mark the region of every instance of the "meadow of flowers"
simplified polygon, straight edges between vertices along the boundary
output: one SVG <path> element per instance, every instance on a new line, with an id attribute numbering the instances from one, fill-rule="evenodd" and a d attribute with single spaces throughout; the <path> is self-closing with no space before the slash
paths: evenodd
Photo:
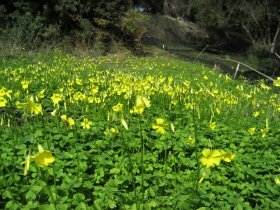
<path id="1" fill-rule="evenodd" d="M 163 57 L 148 57 L 144 58 L 126 57 L 108 57 L 92 58 L 83 56 L 77 57 L 59 52 L 55 52 L 51 55 L 38 55 L 10 59 L 0 62 L 0 156 L 0 209 L 176 209 L 280 209 L 280 101 L 279 94 L 280 78 L 268 87 L 263 80 L 251 85 L 244 80 L 232 80 L 230 76 L 221 74 L 202 65 Z"/>

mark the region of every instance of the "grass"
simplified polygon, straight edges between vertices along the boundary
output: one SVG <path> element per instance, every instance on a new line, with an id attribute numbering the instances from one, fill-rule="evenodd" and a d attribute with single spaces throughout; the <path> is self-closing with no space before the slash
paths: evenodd
<path id="1" fill-rule="evenodd" d="M 280 168 L 279 164 L 280 146 L 279 140 L 280 134 L 279 121 L 280 109 L 278 87 L 267 87 L 264 80 L 255 85 L 250 85 L 244 80 L 233 80 L 228 76 L 212 70 L 198 63 L 189 63 L 168 57 L 147 57 L 141 58 L 116 56 L 92 58 L 84 56 L 77 57 L 59 52 L 7 58 L 0 63 L 0 132 L 1 140 L 0 179 L 1 209 L 239 209 L 279 209 L 280 185 Z"/>

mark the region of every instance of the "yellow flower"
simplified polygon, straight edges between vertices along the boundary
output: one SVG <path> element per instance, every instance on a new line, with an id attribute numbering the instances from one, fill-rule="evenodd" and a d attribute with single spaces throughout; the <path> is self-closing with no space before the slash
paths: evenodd
<path id="1" fill-rule="evenodd" d="M 62 95 L 58 93 L 54 93 L 51 98 L 51 99 L 53 102 L 54 106 L 57 105 L 59 105 L 59 102 L 63 99 L 63 95 Z"/>
<path id="2" fill-rule="evenodd" d="M 107 128 L 104 132 L 105 135 L 107 136 L 111 136 L 118 133 L 118 130 L 114 128 L 109 128 L 111 129 Z"/>
<path id="3" fill-rule="evenodd" d="M 236 155 L 232 153 L 228 152 L 222 152 L 222 159 L 226 162 L 230 162 L 234 159 Z"/>
<path id="4" fill-rule="evenodd" d="M 186 143 L 189 144 L 195 144 L 195 138 L 194 138 L 190 136 L 186 139 Z"/>
<path id="5" fill-rule="evenodd" d="M 34 159 L 36 164 L 41 167 L 43 167 L 47 166 L 55 161 L 55 158 L 49 150 L 44 150 L 42 146 L 39 143 L 38 147 L 38 151 L 39 150 L 37 154 L 34 155 L 33 159 Z"/>
<path id="6" fill-rule="evenodd" d="M 144 110 L 144 107 L 139 107 L 135 106 L 131 109 L 133 110 L 130 110 L 130 113 L 135 114 L 142 114 Z"/>
<path id="7" fill-rule="evenodd" d="M 90 129 L 91 125 L 93 124 L 92 121 L 91 121 L 86 118 L 84 118 L 82 123 L 81 121 L 81 127 L 82 125 L 83 129 Z"/>
<path id="8" fill-rule="evenodd" d="M 29 81 L 25 80 L 24 79 L 21 83 L 22 87 L 25 91 L 26 88 L 27 90 L 30 83 Z"/>
<path id="9" fill-rule="evenodd" d="M 272 88 L 263 83 L 260 84 L 260 85 L 263 90 L 268 91 Z"/>
<path id="10" fill-rule="evenodd" d="M 111 108 L 114 110 L 112 111 L 116 112 L 120 112 L 122 110 L 123 104 L 119 103 Z"/>
<path id="11" fill-rule="evenodd" d="M 269 132 L 269 129 L 267 128 L 263 129 L 261 129 L 262 138 L 265 138 L 266 137 L 268 132 Z"/>
<path id="12" fill-rule="evenodd" d="M 211 151 L 210 149 L 204 149 L 202 152 L 203 156 L 204 157 L 200 158 L 200 163 L 201 161 L 202 165 L 207 166 L 205 167 L 209 168 L 215 165 L 219 165 L 221 160 L 222 160 L 222 155 L 220 151 L 219 150 L 215 150 Z"/>
<path id="13" fill-rule="evenodd" d="M 215 130 L 216 126 L 216 122 L 214 122 L 210 121 L 209 127 L 211 130 Z"/>
<path id="14" fill-rule="evenodd" d="M 78 78 L 76 78 L 76 84 L 78 85 L 82 85 L 83 83 L 82 79 Z"/>
<path id="15" fill-rule="evenodd" d="M 61 118 L 61 119 L 67 126 L 71 128 L 75 123 L 75 121 L 71 118 L 67 118 L 67 116 L 66 115 L 62 115 Z"/>
<path id="16" fill-rule="evenodd" d="M 55 110 L 54 110 L 50 113 L 52 116 L 56 116 L 57 110 L 56 108 Z"/>
<path id="17" fill-rule="evenodd" d="M 274 176 L 274 178 L 275 184 L 280 185 L 280 180 L 278 176 Z"/>
<path id="18" fill-rule="evenodd" d="M 130 109 L 130 113 L 138 114 L 142 114 L 145 108 L 151 107 L 150 106 L 150 99 L 149 101 L 146 97 L 142 96 L 137 96 L 136 99 L 136 104 L 132 109 L 131 111 Z"/>
<path id="19" fill-rule="evenodd" d="M 44 94 L 45 90 L 46 89 L 43 90 L 38 93 L 37 92 L 37 97 L 40 99 L 44 98 L 46 96 Z"/>
<path id="20" fill-rule="evenodd" d="M 280 77 L 276 77 L 278 78 L 275 80 L 274 79 L 273 85 L 277 87 L 280 87 Z"/>
<path id="21" fill-rule="evenodd" d="M 150 100 L 143 96 L 137 96 L 136 101 L 136 106 L 139 107 L 145 107 L 149 108 L 150 106 Z"/>
<path id="22" fill-rule="evenodd" d="M 27 112 L 31 114 L 36 114 L 34 115 L 42 114 L 42 108 L 41 104 L 36 103 L 34 102 L 34 98 L 32 95 L 26 103 L 21 103 L 17 102 L 16 104 L 17 108 L 22 109 L 23 109 Z"/>
<path id="23" fill-rule="evenodd" d="M 186 103 L 185 106 L 186 109 L 190 109 L 193 110 L 196 104 L 194 103 L 196 102 L 192 102 L 190 103 Z"/>
<path id="24" fill-rule="evenodd" d="M 255 118 L 259 116 L 260 114 L 260 112 L 256 111 L 253 113 L 253 115 Z"/>
<path id="25" fill-rule="evenodd" d="M 87 99 L 86 95 L 79 91 L 77 92 L 75 92 L 73 96 L 74 101 L 83 101 Z"/>
<path id="26" fill-rule="evenodd" d="M 0 97 L 0 107 L 5 107 L 8 101 L 3 97 Z"/>
<path id="27" fill-rule="evenodd" d="M 154 124 L 153 123 L 152 128 L 156 130 L 156 132 L 160 133 L 161 134 L 165 134 L 166 132 L 165 128 L 166 128 L 167 125 L 164 120 L 165 119 L 159 118 L 156 119 L 156 124 Z"/>
<path id="28" fill-rule="evenodd" d="M 250 134 L 251 135 L 252 135 L 256 132 L 254 131 L 257 129 L 252 127 L 248 129 L 248 131 Z"/>
<path id="29" fill-rule="evenodd" d="M 7 98 L 11 99 L 11 94 L 9 93 L 12 93 L 12 90 L 8 90 L 7 88 L 3 87 L 0 89 L 0 97 L 9 97 Z"/>

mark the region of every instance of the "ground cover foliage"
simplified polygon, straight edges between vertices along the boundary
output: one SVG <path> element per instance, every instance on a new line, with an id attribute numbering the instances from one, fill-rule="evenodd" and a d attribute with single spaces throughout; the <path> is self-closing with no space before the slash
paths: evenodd
<path id="1" fill-rule="evenodd" d="M 9 58 L 0 63 L 1 72 L 0 83 L 0 134 L 1 138 L 0 151 L 0 192 L 1 196 L 0 209 L 7 209 L 279 209 L 280 186 L 279 145 L 280 130 L 279 123 L 280 108 L 279 99 L 279 79 L 270 87 L 262 81 L 250 86 L 245 80 L 233 80 L 228 76 L 207 68 L 200 64 L 162 57 L 137 58 L 133 57 L 76 57 L 59 52 L 50 55 L 44 54 L 29 57 Z"/>

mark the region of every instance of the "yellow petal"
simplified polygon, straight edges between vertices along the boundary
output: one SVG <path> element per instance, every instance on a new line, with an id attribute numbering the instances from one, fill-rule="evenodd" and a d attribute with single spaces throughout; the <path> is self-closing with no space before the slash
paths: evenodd
<path id="1" fill-rule="evenodd" d="M 40 153 L 40 152 L 36 154 L 34 158 L 37 165 L 41 167 L 47 166 L 55 161 L 55 157 L 53 156 L 52 155 L 50 151 L 46 150 L 44 150 L 44 151 Z"/>
<path id="2" fill-rule="evenodd" d="M 30 154 L 28 154 L 25 160 L 24 165 L 25 163 L 24 171 L 24 175 L 28 175 L 27 174 L 30 168 L 30 162 L 31 158 Z"/>
<path id="3" fill-rule="evenodd" d="M 230 162 L 234 159 L 236 155 L 232 153 L 225 153 L 223 156 L 223 160 L 226 162 Z"/>
<path id="4" fill-rule="evenodd" d="M 62 115 L 61 118 L 62 121 L 66 122 L 67 120 L 67 116 L 66 115 Z"/>
<path id="5" fill-rule="evenodd" d="M 164 123 L 164 119 L 160 118 L 157 118 L 156 121 L 157 124 L 163 125 Z"/>
<path id="6" fill-rule="evenodd" d="M 217 157 L 222 155 L 222 152 L 219 150 L 213 150 L 211 156 L 212 157 Z"/>
<path id="7" fill-rule="evenodd" d="M 43 147 L 39 144 L 38 145 L 38 149 L 39 153 L 44 152 L 44 151 Z"/>
<path id="8" fill-rule="evenodd" d="M 213 161 L 212 160 L 208 158 L 202 157 L 200 160 L 200 161 L 202 164 L 203 165 L 209 168 L 215 165 Z"/>
<path id="9" fill-rule="evenodd" d="M 208 157 L 211 153 L 211 150 L 207 148 L 208 149 L 204 149 L 202 152 L 202 153 L 204 157 Z"/>

